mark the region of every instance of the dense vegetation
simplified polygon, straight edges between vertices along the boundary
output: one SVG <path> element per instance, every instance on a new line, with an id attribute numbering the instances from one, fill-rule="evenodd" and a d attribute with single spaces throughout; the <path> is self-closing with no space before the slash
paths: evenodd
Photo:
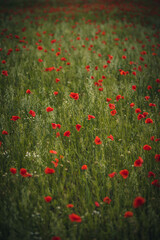
<path id="1" fill-rule="evenodd" d="M 41 1 L 40 2 L 18 1 L 5 1 L 0 11 L 0 88 L 1 102 L 0 113 L 1 117 L 0 128 L 0 239 L 7 240 L 39 240 L 90 240 L 125 239 L 156 240 L 160 239 L 160 219 L 159 215 L 160 207 L 160 138 L 159 125 L 160 111 L 159 107 L 160 81 L 160 44 L 159 40 L 160 18 L 158 1 L 72 1 Z"/>

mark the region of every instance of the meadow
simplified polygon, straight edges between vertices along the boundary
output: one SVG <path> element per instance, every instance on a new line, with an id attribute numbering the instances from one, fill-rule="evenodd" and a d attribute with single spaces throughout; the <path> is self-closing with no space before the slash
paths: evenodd
<path id="1" fill-rule="evenodd" d="M 2 3 L 0 10 L 0 169 L 0 239 L 5 240 L 143 240 L 160 240 L 160 234 L 160 122 L 160 40 L 160 9 L 158 1 L 116 1 L 112 0 L 104 1 L 79 0 L 73 1 L 46 1 L 40 0 L 35 2 L 14 0 Z"/>

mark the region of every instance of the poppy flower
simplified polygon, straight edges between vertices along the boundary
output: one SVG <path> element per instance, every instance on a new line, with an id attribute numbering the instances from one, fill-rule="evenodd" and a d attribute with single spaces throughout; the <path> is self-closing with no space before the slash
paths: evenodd
<path id="1" fill-rule="evenodd" d="M 67 208 L 73 208 L 75 206 L 72 204 L 67 204 Z"/>
<path id="2" fill-rule="evenodd" d="M 76 127 L 77 131 L 79 132 L 82 126 L 79 124 L 77 124 Z"/>
<path id="3" fill-rule="evenodd" d="M 136 108 L 138 109 L 135 109 L 135 113 L 140 113 L 141 112 L 140 108 Z"/>
<path id="4" fill-rule="evenodd" d="M 101 140 L 97 135 L 95 139 L 95 144 L 98 145 L 102 144 L 102 141 Z"/>
<path id="5" fill-rule="evenodd" d="M 154 175 L 156 174 L 151 171 L 148 172 L 148 177 L 153 177 L 154 179 L 156 175 Z"/>
<path id="6" fill-rule="evenodd" d="M 82 221 L 81 217 L 73 213 L 69 215 L 69 218 L 71 222 L 81 222 Z"/>
<path id="7" fill-rule="evenodd" d="M 87 168 L 87 165 L 84 165 L 80 168 L 83 170 L 87 170 L 88 166 Z"/>
<path id="8" fill-rule="evenodd" d="M 136 85 L 133 85 L 132 88 L 132 90 L 136 91 Z"/>
<path id="9" fill-rule="evenodd" d="M 61 240 L 61 238 L 57 236 L 54 236 L 54 238 L 53 236 L 51 240 Z"/>
<path id="10" fill-rule="evenodd" d="M 1 61 L 3 65 L 4 64 L 7 62 L 4 60 Z"/>
<path id="11" fill-rule="evenodd" d="M 32 117 L 35 117 L 36 115 L 36 113 L 32 110 L 30 110 L 29 113 Z"/>
<path id="12" fill-rule="evenodd" d="M 57 154 L 57 151 L 53 150 L 48 151 L 53 154 Z"/>
<path id="13" fill-rule="evenodd" d="M 4 130 L 2 132 L 3 135 L 8 135 L 8 132 Z"/>
<path id="14" fill-rule="evenodd" d="M 97 202 L 95 202 L 95 206 L 98 207 L 100 207 L 100 204 Z"/>
<path id="15" fill-rule="evenodd" d="M 113 99 L 110 98 L 107 98 L 106 101 L 109 102 Z"/>
<path id="16" fill-rule="evenodd" d="M 118 101 L 121 99 L 121 95 L 117 95 L 116 98 L 117 102 Z"/>
<path id="17" fill-rule="evenodd" d="M 55 173 L 55 170 L 51 168 L 47 167 L 45 169 L 45 174 L 51 174 Z"/>
<path id="18" fill-rule="evenodd" d="M 156 104 L 150 103 L 149 106 L 150 106 L 153 107 L 151 106 L 156 107 Z"/>
<path id="19" fill-rule="evenodd" d="M 143 112 L 144 119 L 148 114 L 148 112 Z"/>
<path id="20" fill-rule="evenodd" d="M 27 89 L 26 92 L 27 94 L 31 94 L 31 93 L 30 89 Z"/>
<path id="21" fill-rule="evenodd" d="M 125 179 L 128 177 L 129 173 L 130 172 L 126 169 L 120 171 L 120 175 Z"/>
<path id="22" fill-rule="evenodd" d="M 138 196 L 138 197 L 135 198 L 133 202 L 133 207 L 136 208 L 137 208 L 143 205 L 146 201 L 143 197 Z"/>
<path id="23" fill-rule="evenodd" d="M 57 128 L 57 124 L 53 123 L 51 123 L 53 129 L 56 129 Z"/>
<path id="24" fill-rule="evenodd" d="M 160 162 L 160 154 L 156 154 L 155 157 L 156 162 Z"/>
<path id="25" fill-rule="evenodd" d="M 147 101 L 151 98 L 149 96 L 145 96 L 145 98 Z"/>
<path id="26" fill-rule="evenodd" d="M 114 139 L 112 135 L 111 135 L 106 138 L 108 138 L 112 140 L 113 142 Z"/>
<path id="27" fill-rule="evenodd" d="M 107 175 L 111 178 L 112 178 L 116 175 L 118 174 L 115 172 L 114 172 Z"/>
<path id="28" fill-rule="evenodd" d="M 57 128 L 59 128 L 60 130 L 61 126 L 60 124 L 59 124 L 57 124 Z"/>
<path id="29" fill-rule="evenodd" d="M 71 133 L 69 132 L 71 131 L 66 131 L 65 133 L 64 131 L 64 136 L 69 137 Z"/>
<path id="30" fill-rule="evenodd" d="M 60 133 L 58 131 L 56 134 L 56 138 L 60 136 Z"/>
<path id="31" fill-rule="evenodd" d="M 137 167 L 141 167 L 143 163 L 143 159 L 140 157 L 134 162 L 134 166 Z"/>
<path id="32" fill-rule="evenodd" d="M 38 59 L 39 62 L 43 62 L 43 60 L 42 59 Z"/>
<path id="33" fill-rule="evenodd" d="M 133 216 L 133 212 L 129 211 L 125 212 L 124 216 L 125 218 L 132 217 Z"/>
<path id="34" fill-rule="evenodd" d="M 152 181 L 151 184 L 155 186 L 160 187 L 160 184 L 158 179 L 156 179 Z"/>
<path id="35" fill-rule="evenodd" d="M 94 119 L 95 117 L 96 116 L 90 115 L 88 115 L 88 120 Z"/>
<path id="36" fill-rule="evenodd" d="M 52 198 L 51 196 L 47 196 L 43 198 L 45 199 L 44 200 L 47 202 L 51 202 Z"/>
<path id="37" fill-rule="evenodd" d="M 16 174 L 17 173 L 17 169 L 15 168 L 10 168 L 10 172 L 13 174 Z"/>
<path id="38" fill-rule="evenodd" d="M 76 100 L 80 99 L 79 98 L 79 94 L 77 93 L 75 93 L 71 92 L 70 97 Z"/>
<path id="39" fill-rule="evenodd" d="M 3 74 L 1 75 L 8 76 L 8 72 L 5 70 L 3 70 L 2 73 Z"/>
<path id="40" fill-rule="evenodd" d="M 103 202 L 108 203 L 106 204 L 110 204 L 111 200 L 109 197 L 105 197 L 103 200 Z"/>
<path id="41" fill-rule="evenodd" d="M 20 170 L 20 174 L 23 175 L 24 175 L 28 172 L 27 171 L 25 168 L 21 168 Z"/>
<path id="42" fill-rule="evenodd" d="M 54 110 L 53 108 L 49 107 L 47 107 L 46 110 L 48 112 L 50 112 Z"/>
<path id="43" fill-rule="evenodd" d="M 113 117 L 117 112 L 116 109 L 115 109 L 111 111 L 110 113 Z"/>
<path id="44" fill-rule="evenodd" d="M 153 123 L 153 120 L 151 118 L 147 118 L 145 121 L 145 123 L 149 124 L 147 123 Z"/>
<path id="45" fill-rule="evenodd" d="M 139 114 L 137 117 L 138 120 L 142 120 L 140 119 L 144 118 L 143 114 Z"/>
<path id="46" fill-rule="evenodd" d="M 55 96 L 59 94 L 58 93 L 56 90 L 54 93 Z"/>
<path id="47" fill-rule="evenodd" d="M 152 147 L 148 145 L 144 145 L 143 148 L 144 150 L 149 151 L 153 148 Z"/>
<path id="48" fill-rule="evenodd" d="M 12 116 L 11 120 L 15 121 L 21 118 L 18 116 Z"/>
<path id="49" fill-rule="evenodd" d="M 132 108 L 136 105 L 133 103 L 131 103 L 130 106 Z"/>
<path id="50" fill-rule="evenodd" d="M 110 109 L 115 109 L 115 105 L 110 103 L 109 106 Z"/>

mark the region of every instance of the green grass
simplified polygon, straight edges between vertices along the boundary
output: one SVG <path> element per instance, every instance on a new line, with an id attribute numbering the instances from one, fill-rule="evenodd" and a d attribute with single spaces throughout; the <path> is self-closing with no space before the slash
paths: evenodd
<path id="1" fill-rule="evenodd" d="M 88 1 L 88 8 L 84 7 L 85 1 L 79 1 L 71 7 L 65 2 L 51 1 L 47 2 L 39 1 L 39 7 L 34 7 L 34 4 L 26 1 L 21 2 L 17 1 L 3 4 L 0 15 L 0 48 L 0 71 L 7 70 L 8 76 L 0 75 L 0 97 L 1 101 L 0 112 L 0 138 L 1 144 L 0 153 L 0 239 L 7 240 L 50 240 L 55 236 L 59 236 L 63 240 L 105 240 L 110 239 L 119 240 L 156 240 L 160 239 L 159 223 L 160 199 L 159 187 L 152 185 L 152 181 L 160 178 L 160 163 L 155 160 L 155 154 L 160 154 L 160 141 L 151 141 L 150 137 L 160 138 L 159 132 L 160 128 L 159 120 L 160 116 L 159 83 L 155 81 L 160 78 L 159 26 L 158 3 L 132 1 L 131 11 L 120 10 L 130 6 L 126 1 L 120 3 L 110 2 L 99 3 L 95 6 L 92 1 Z M 138 196 L 145 198 L 146 202 L 138 208 L 133 208 L 133 201 Z M 72 212 L 82 217 L 81 223 L 71 222 L 68 217 Z M 111 103 L 116 105 L 117 114 L 112 116 L 106 98 L 111 98 Z M 135 108 L 141 108 L 141 113 L 148 112 L 148 117 L 138 120 Z M 134 167 L 134 162 L 139 156 L 144 160 L 142 167 Z M 20 175 L 20 168 L 25 168 L 33 177 L 24 177 Z M 123 179 L 119 172 L 126 168 L 129 172 L 128 179 Z M 55 168 L 55 174 L 47 175 L 44 171 L 46 167 Z M 71 92 L 79 93 L 79 99 L 75 100 L 69 97 Z M 133 218 L 124 218 L 125 211 L 133 211 Z M 104 77 L 102 86 L 97 87 L 93 84 Z M 52 129 L 51 123 L 61 124 L 61 129 Z M 102 141 L 102 145 L 96 145 L 94 141 L 97 135 Z M 56 158 L 60 159 L 56 169 L 51 161 Z M 151 151 L 142 150 L 145 143 L 152 147 Z M 49 203 L 44 201 L 44 196 L 51 196 L 53 200 Z M 106 204 L 102 200 L 107 196 L 112 200 L 110 204 Z M 152 118 L 154 124 L 146 124 L 145 118 Z M 130 72 L 125 76 L 120 74 L 119 69 Z M 148 178 L 148 171 L 154 172 L 156 176 Z M 113 172 L 118 173 L 113 179 L 107 175 Z M 17 173 L 13 175 L 9 168 L 17 168 Z M 36 112 L 36 116 L 32 117 L 29 113 L 30 109 Z M 68 138 L 63 135 L 68 130 L 72 133 Z M 22 119 L 11 121 L 12 116 L 18 116 Z M 82 126 L 79 133 L 76 129 L 76 123 Z M 80 170 L 83 164 L 88 166 L 88 170 Z M 74 209 L 66 208 L 69 203 L 74 204 Z M 46 112 L 47 107 L 55 108 L 52 112 Z M 36 43 L 43 47 L 42 51 L 38 51 Z M 110 134 L 114 136 L 114 142 L 107 138 Z M 113 56 L 111 63 L 107 63 L 109 55 Z M 57 150 L 57 155 L 51 154 L 49 150 Z M 124 99 L 116 100 L 117 95 L 124 96 Z M 94 115 L 95 119 L 88 120 L 88 115 Z M 54 66 L 55 70 L 51 71 L 44 70 Z M 150 107 L 148 103 L 154 103 L 157 107 Z M 131 90 L 133 85 L 137 85 L 136 91 Z M 2 135 L 3 130 L 7 131 L 9 135 Z M 86 70 L 86 65 L 90 65 L 90 72 Z M 99 208 L 94 205 L 95 201 L 99 202 Z M 25 93 L 27 89 L 31 90 L 32 94 Z M 53 95 L 53 91 L 58 91 L 58 96 Z M 134 108 L 130 107 L 131 102 L 135 103 Z M 26 42 L 18 42 L 24 37 Z M 56 39 L 56 43 L 51 44 L 52 39 Z M 7 55 L 9 49 L 14 49 L 11 53 Z M 147 55 L 141 55 L 142 51 L 146 51 Z M 144 57 L 144 61 L 140 61 L 139 56 Z M 63 56 L 68 61 L 60 61 Z M 149 100 L 145 101 L 145 96 L 150 96 Z M 60 137 L 56 137 L 56 132 L 60 132 Z M 56 78 L 60 78 L 60 82 L 56 83 Z M 103 87 L 103 91 L 98 91 L 99 87 Z M 137 71 L 140 64 L 142 71 Z M 147 89 L 148 85 L 152 86 L 151 90 Z M 87 49 L 93 44 L 91 51 Z M 56 56 L 57 52 L 61 52 L 60 56 Z M 61 66 L 61 71 L 55 71 Z M 136 71 L 136 77 L 131 73 Z M 5 59 L 7 64 L 1 63 Z M 124 54 L 127 58 L 121 59 Z M 19 35 L 19 40 L 14 36 Z M 79 35 L 81 40 L 76 40 Z M 94 70 L 97 65 L 99 70 Z M 131 66 L 130 61 L 135 62 Z M 119 38 L 118 42 L 113 39 Z M 37 60 L 42 58 L 43 62 Z M 26 31 L 21 31 L 25 27 Z M 70 65 L 65 64 L 70 61 Z"/>

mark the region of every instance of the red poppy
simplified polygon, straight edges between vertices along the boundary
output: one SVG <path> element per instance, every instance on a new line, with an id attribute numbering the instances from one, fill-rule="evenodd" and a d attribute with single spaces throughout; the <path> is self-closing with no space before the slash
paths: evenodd
<path id="1" fill-rule="evenodd" d="M 46 110 L 48 112 L 50 112 L 54 110 L 53 108 L 49 107 L 47 107 Z"/>
<path id="2" fill-rule="evenodd" d="M 132 102 L 130 105 L 131 108 L 135 106 L 134 102 L 133 104 Z"/>
<path id="3" fill-rule="evenodd" d="M 45 170 L 45 174 L 51 174 L 55 173 L 55 170 L 48 167 L 46 167 Z"/>
<path id="4" fill-rule="evenodd" d="M 143 163 L 143 159 L 140 157 L 134 162 L 134 166 L 137 167 L 141 167 Z"/>
<path id="5" fill-rule="evenodd" d="M 152 89 L 152 86 L 148 85 L 147 89 L 149 90 Z"/>
<path id="6" fill-rule="evenodd" d="M 43 62 L 43 60 L 42 59 L 38 59 L 39 62 Z"/>
<path id="7" fill-rule="evenodd" d="M 4 130 L 2 132 L 3 135 L 8 135 L 8 132 Z"/>
<path id="8" fill-rule="evenodd" d="M 156 104 L 150 103 L 149 106 L 150 106 L 153 107 L 151 106 L 156 107 Z"/>
<path id="9" fill-rule="evenodd" d="M 95 139 L 95 144 L 98 145 L 102 144 L 102 141 L 101 140 L 97 135 Z"/>
<path id="10" fill-rule="evenodd" d="M 36 114 L 32 109 L 31 111 L 30 109 L 29 114 L 33 116 L 31 117 L 35 117 L 36 115 Z"/>
<path id="11" fill-rule="evenodd" d="M 57 154 L 57 151 L 53 150 L 48 151 L 53 154 Z"/>
<path id="12" fill-rule="evenodd" d="M 153 123 L 153 120 L 151 118 L 147 118 L 145 121 L 145 123 L 149 124 L 147 123 Z"/>
<path id="13" fill-rule="evenodd" d="M 115 109 L 111 111 L 110 113 L 113 117 L 117 112 L 116 109 Z"/>
<path id="14" fill-rule="evenodd" d="M 53 236 L 51 240 L 61 240 L 61 238 L 57 236 L 54 236 L 54 238 Z"/>
<path id="15" fill-rule="evenodd" d="M 115 105 L 110 103 L 109 106 L 110 109 L 115 109 Z"/>
<path id="16" fill-rule="evenodd" d="M 77 124 L 76 127 L 77 131 L 79 132 L 82 126 L 79 124 Z"/>
<path id="17" fill-rule="evenodd" d="M 103 202 L 108 203 L 106 204 L 110 204 L 111 200 L 109 197 L 105 197 L 103 200 Z"/>
<path id="18" fill-rule="evenodd" d="M 95 206 L 98 207 L 100 207 L 100 204 L 97 202 L 95 202 Z"/>
<path id="19" fill-rule="evenodd" d="M 95 117 L 96 116 L 90 115 L 88 115 L 88 120 L 94 119 Z"/>
<path id="20" fill-rule="evenodd" d="M 142 120 L 140 119 L 144 118 L 143 114 L 139 114 L 137 117 L 138 120 Z"/>
<path id="21" fill-rule="evenodd" d="M 143 112 L 144 119 L 148 114 L 148 112 Z"/>
<path id="22" fill-rule="evenodd" d="M 107 98 L 106 101 L 109 102 L 113 99 L 110 98 Z"/>
<path id="23" fill-rule="evenodd" d="M 25 168 L 21 168 L 20 170 L 20 174 L 23 176 L 24 175 L 26 175 L 27 171 Z"/>
<path id="24" fill-rule="evenodd" d="M 112 178 L 116 175 L 118 174 L 115 172 L 114 172 L 107 175 L 111 178 Z"/>
<path id="25" fill-rule="evenodd" d="M 136 91 L 136 85 L 133 85 L 132 88 L 132 90 Z"/>
<path id="26" fill-rule="evenodd" d="M 145 96 L 145 98 L 147 101 L 151 98 L 149 96 Z"/>
<path id="27" fill-rule="evenodd" d="M 80 99 L 79 98 L 79 94 L 77 93 L 75 93 L 71 92 L 70 97 L 76 100 Z"/>
<path id="28" fill-rule="evenodd" d="M 152 181 L 151 184 L 155 186 L 160 187 L 160 184 L 158 179 L 156 179 Z"/>
<path id="29" fill-rule="evenodd" d="M 52 198 L 51 196 L 47 196 L 43 198 L 45 199 L 44 200 L 47 202 L 51 202 Z"/>
<path id="30" fill-rule="evenodd" d="M 69 215 L 69 218 L 71 222 L 81 222 L 82 221 L 81 217 L 73 213 Z"/>
<path id="31" fill-rule="evenodd" d="M 2 73 L 3 74 L 1 75 L 8 76 L 8 72 L 5 70 L 3 70 Z"/>
<path id="32" fill-rule="evenodd" d="M 117 102 L 118 101 L 121 99 L 121 95 L 117 95 L 116 98 Z"/>
<path id="33" fill-rule="evenodd" d="M 148 172 L 148 177 L 153 177 L 154 179 L 156 175 L 154 175 L 156 174 L 151 171 Z"/>
<path id="34" fill-rule="evenodd" d="M 113 142 L 114 139 L 112 135 L 111 135 L 106 138 L 108 138 L 112 140 Z"/>
<path id="35" fill-rule="evenodd" d="M 138 196 L 138 197 L 135 198 L 133 202 L 133 207 L 136 208 L 137 208 L 143 205 L 146 201 L 143 197 Z"/>
<path id="36" fill-rule="evenodd" d="M 57 128 L 57 124 L 53 123 L 51 123 L 53 129 L 56 129 Z"/>
<path id="37" fill-rule="evenodd" d="M 56 78 L 56 83 L 57 83 L 61 80 L 59 78 Z"/>
<path id="38" fill-rule="evenodd" d="M 73 208 L 75 206 L 72 204 L 67 204 L 67 208 Z"/>
<path id="39" fill-rule="evenodd" d="M 28 88 L 26 91 L 27 94 L 31 94 L 31 92 Z"/>
<path id="40" fill-rule="evenodd" d="M 160 162 L 160 154 L 156 154 L 155 157 L 156 162 Z"/>
<path id="41" fill-rule="evenodd" d="M 154 136 L 151 136 L 150 140 L 153 141 L 154 141 Z"/>
<path id="42" fill-rule="evenodd" d="M 126 169 L 120 171 L 120 175 L 125 179 L 128 177 L 129 173 L 130 172 Z"/>
<path id="43" fill-rule="evenodd" d="M 56 138 L 60 136 L 60 133 L 58 131 L 56 134 Z"/>
<path id="44" fill-rule="evenodd" d="M 13 174 L 16 174 L 17 173 L 17 169 L 15 168 L 10 168 L 10 172 Z"/>
<path id="45" fill-rule="evenodd" d="M 143 148 L 144 150 L 149 151 L 153 148 L 152 147 L 148 145 L 144 145 Z"/>
<path id="46" fill-rule="evenodd" d="M 129 211 L 125 212 L 124 216 L 125 218 L 132 217 L 133 216 L 133 212 Z"/>
<path id="47" fill-rule="evenodd" d="M 18 116 L 12 116 L 11 120 L 15 121 L 21 118 Z"/>
<path id="48" fill-rule="evenodd" d="M 61 126 L 60 124 L 59 124 L 57 124 L 57 128 L 59 128 L 60 130 Z"/>
<path id="49" fill-rule="evenodd" d="M 140 108 L 137 108 L 135 111 L 135 113 L 140 113 L 141 112 Z"/>
<path id="50" fill-rule="evenodd" d="M 71 131 L 66 131 L 65 133 L 64 131 L 64 136 L 69 137 L 71 133 L 69 132 Z"/>
<path id="51" fill-rule="evenodd" d="M 87 170 L 88 166 L 87 168 L 87 165 L 84 165 L 80 168 L 83 170 Z"/>
<path id="52" fill-rule="evenodd" d="M 37 48 L 38 50 L 42 50 L 44 48 L 42 46 L 38 46 Z"/>
<path id="53" fill-rule="evenodd" d="M 56 91 L 55 90 L 54 95 L 58 95 L 58 92 Z"/>

